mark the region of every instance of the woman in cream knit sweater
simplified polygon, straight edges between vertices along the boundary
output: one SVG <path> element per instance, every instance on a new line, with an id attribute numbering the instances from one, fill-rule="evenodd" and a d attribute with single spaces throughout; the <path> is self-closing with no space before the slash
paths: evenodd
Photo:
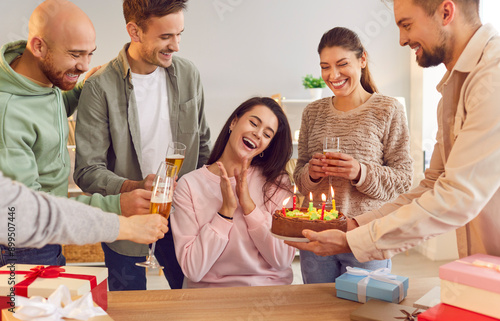
<path id="1" fill-rule="evenodd" d="M 409 133 L 403 107 L 396 99 L 378 94 L 367 66 L 367 55 L 357 35 L 349 29 L 337 27 L 324 34 L 318 47 L 323 79 L 335 96 L 318 100 L 308 105 L 303 112 L 298 151 L 299 157 L 294 173 L 294 179 L 300 192 L 304 195 L 313 192 L 315 204 L 321 202 L 321 193 L 330 194 L 329 175 L 335 192 L 336 208 L 350 218 L 379 207 L 386 202 L 409 190 L 412 180 L 412 160 L 410 156 L 410 146 Z M 342 254 L 326 257 L 321 257 L 307 251 L 300 251 L 301 266 L 304 283 L 334 282 L 336 277 L 345 272 L 347 266 L 354 266 L 368 269 L 374 269 L 392 266 L 390 260 L 374 261 L 363 263 L 358 262 L 351 253 Z M 327 136 L 340 138 L 340 153 L 329 153 L 324 157 L 322 139 Z M 304 203 L 309 201 L 307 196 Z"/>

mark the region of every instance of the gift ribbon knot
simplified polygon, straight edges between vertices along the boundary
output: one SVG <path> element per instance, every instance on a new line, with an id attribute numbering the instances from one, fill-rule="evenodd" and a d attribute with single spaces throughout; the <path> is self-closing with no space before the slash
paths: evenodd
<path id="1" fill-rule="evenodd" d="M 402 282 L 397 279 L 396 275 L 390 274 L 390 269 L 386 268 L 382 268 L 372 271 L 368 271 L 357 268 L 349 267 L 349 265 L 346 269 L 348 274 L 358 276 L 366 276 L 357 283 L 358 296 L 358 302 L 366 302 L 366 292 L 368 283 L 370 279 L 376 280 L 397 285 L 399 289 L 399 302 L 403 300 L 404 296 L 404 287 Z"/>
<path id="2" fill-rule="evenodd" d="M 25 275 L 25 279 L 35 279 L 39 277 L 44 278 L 58 278 L 61 274 L 61 272 L 65 272 L 65 269 L 62 268 L 58 266 L 51 266 L 45 267 L 40 265 L 30 269 L 31 272 L 27 272 L 29 273 Z"/>
<path id="3" fill-rule="evenodd" d="M 410 313 L 405 310 L 399 310 L 406 316 L 396 317 L 394 318 L 396 319 L 400 319 L 406 321 L 414 321 L 418 320 L 416 319 L 421 312 L 416 312 L 418 311 L 418 307 L 414 312 L 410 314 Z"/>

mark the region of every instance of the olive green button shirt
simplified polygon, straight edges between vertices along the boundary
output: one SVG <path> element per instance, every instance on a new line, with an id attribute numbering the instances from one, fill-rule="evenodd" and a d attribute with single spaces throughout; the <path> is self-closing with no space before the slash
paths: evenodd
<path id="1" fill-rule="evenodd" d="M 78 109 L 76 132 L 76 159 L 74 179 L 83 191 L 91 193 L 117 194 L 125 180 L 142 180 L 148 173 L 141 171 L 141 144 L 138 111 L 131 79 L 131 72 L 126 53 L 129 44 L 126 44 L 117 57 L 104 66 L 87 80 L 81 94 Z M 187 147 L 185 160 L 179 176 L 202 166 L 208 159 L 210 148 L 210 131 L 205 118 L 204 109 L 204 95 L 199 72 L 192 62 L 174 55 L 171 67 L 166 68 L 167 74 L 168 105 L 172 134 L 175 140 L 184 143 Z M 107 245 L 118 254 L 132 256 L 147 256 L 148 246 L 127 241 L 118 241 Z"/>

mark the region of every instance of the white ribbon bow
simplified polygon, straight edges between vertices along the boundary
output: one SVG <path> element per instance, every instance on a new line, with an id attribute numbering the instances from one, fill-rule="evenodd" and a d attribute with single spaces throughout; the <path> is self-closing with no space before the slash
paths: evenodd
<path id="1" fill-rule="evenodd" d="M 367 285 L 370 279 L 372 279 L 384 282 L 393 284 L 398 285 L 399 289 L 399 299 L 398 303 L 402 301 L 404 297 L 404 287 L 403 282 L 399 281 L 395 275 L 390 274 L 390 269 L 386 268 L 382 268 L 372 271 L 368 271 L 348 266 L 346 269 L 348 274 L 358 276 L 366 276 L 357 283 L 358 301 L 365 303 L 366 301 L 366 293 Z"/>
<path id="2" fill-rule="evenodd" d="M 106 313 L 102 308 L 94 306 L 91 293 L 89 292 L 75 301 L 72 301 L 69 289 L 65 285 L 61 285 L 46 299 L 39 296 L 34 296 L 30 298 L 20 296 L 16 296 L 16 304 L 18 307 L 14 315 L 17 319 L 28 321 L 34 320 L 41 321 L 62 321 L 64 317 L 80 320 L 86 320 L 92 317 L 97 316 L 106 315 Z"/>

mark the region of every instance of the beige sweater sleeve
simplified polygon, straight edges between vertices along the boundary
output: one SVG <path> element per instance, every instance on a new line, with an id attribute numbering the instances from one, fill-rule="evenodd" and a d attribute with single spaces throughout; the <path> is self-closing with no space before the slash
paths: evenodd
<path id="1" fill-rule="evenodd" d="M 363 163 L 366 167 L 366 177 L 364 181 L 357 189 L 364 194 L 373 198 L 388 201 L 409 190 L 411 186 L 412 182 L 413 171 L 412 166 L 413 162 L 410 156 L 410 139 L 403 108 L 401 104 L 395 104 L 385 128 L 380 128 L 383 139 L 382 143 L 383 149 L 382 164 L 375 162 L 369 162 Z"/>

